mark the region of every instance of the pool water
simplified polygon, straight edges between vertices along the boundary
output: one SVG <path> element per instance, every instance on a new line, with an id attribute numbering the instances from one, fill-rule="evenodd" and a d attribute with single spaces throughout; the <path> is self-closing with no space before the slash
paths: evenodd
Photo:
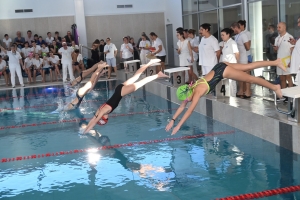
<path id="1" fill-rule="evenodd" d="M 281 148 L 249 134 L 194 112 L 177 134 L 173 136 L 163 130 L 178 106 L 159 97 L 146 92 L 142 89 L 122 99 L 118 108 L 112 113 L 106 126 L 96 126 L 95 130 L 101 133 L 101 138 L 79 135 L 80 126 L 88 122 L 97 108 L 111 96 L 118 81 L 98 82 L 94 90 L 86 96 L 79 109 L 67 112 L 55 112 L 56 109 L 72 99 L 73 92 L 62 86 L 24 89 L 15 89 L 0 92 L 0 114 L 1 118 L 0 127 L 7 127 L 0 130 L 0 158 L 10 158 L 89 148 L 87 152 L 0 163 L 0 199 L 65 199 L 112 199 L 211 199 L 254 192 L 300 184 L 300 157 L 287 150 Z M 121 146 L 114 148 L 96 151 L 92 149 L 105 145 L 127 144 L 144 141 L 141 145 Z M 300 199 L 299 192 L 267 198 L 270 199 Z M 199 134 L 205 136 L 192 139 L 185 138 L 170 141 L 166 139 Z M 10 127 L 25 124 L 37 124 L 37 126 L 26 126 L 19 128 Z M 155 143 L 146 143 L 155 140 L 162 140 Z M 61 122 L 53 124 L 48 124 L 43 122 Z M 71 119 L 79 119 L 75 122 L 70 122 Z"/>

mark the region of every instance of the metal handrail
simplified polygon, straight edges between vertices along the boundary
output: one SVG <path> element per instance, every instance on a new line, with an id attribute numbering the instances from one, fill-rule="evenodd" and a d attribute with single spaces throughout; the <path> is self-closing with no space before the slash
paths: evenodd
<path id="1" fill-rule="evenodd" d="M 288 111 L 284 111 L 279 109 L 277 103 L 277 96 L 275 92 L 274 93 L 274 101 L 275 107 L 278 112 L 283 114 L 290 115 L 294 112 L 295 112 L 296 107 L 295 100 L 296 102 L 296 98 L 293 98 L 293 103 L 292 110 L 288 109 Z"/>

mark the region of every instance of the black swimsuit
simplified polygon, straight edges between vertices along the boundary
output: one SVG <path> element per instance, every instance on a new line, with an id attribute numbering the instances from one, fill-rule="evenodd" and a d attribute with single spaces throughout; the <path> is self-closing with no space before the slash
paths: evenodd
<path id="1" fill-rule="evenodd" d="M 122 87 L 124 86 L 123 84 L 119 84 L 116 88 L 114 93 L 110 99 L 105 103 L 110 106 L 112 110 L 109 112 L 112 112 L 118 105 L 122 98 L 121 91 L 122 91 Z"/>
<path id="2" fill-rule="evenodd" d="M 213 67 L 212 71 L 214 71 L 215 72 L 213 78 L 209 81 L 207 81 L 207 82 L 209 86 L 209 91 L 207 93 L 214 91 L 216 86 L 223 78 L 223 73 L 225 69 L 228 66 L 224 63 L 222 62 L 217 64 Z"/>

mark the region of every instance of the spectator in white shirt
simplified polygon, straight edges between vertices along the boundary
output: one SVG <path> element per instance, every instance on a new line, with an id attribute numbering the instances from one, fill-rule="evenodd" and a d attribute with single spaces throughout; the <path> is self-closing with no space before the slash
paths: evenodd
<path id="1" fill-rule="evenodd" d="M 184 38 L 190 41 L 189 34 L 188 30 L 189 31 L 188 29 L 185 29 L 183 30 Z"/>
<path id="2" fill-rule="evenodd" d="M 162 61 L 159 63 L 161 64 L 160 66 L 156 66 L 156 73 L 160 73 L 158 72 L 161 71 L 163 72 L 165 70 L 165 66 L 166 52 L 161 39 L 153 32 L 151 32 L 150 35 L 150 37 L 153 43 L 152 46 L 153 47 L 156 49 L 152 51 L 154 52 L 151 52 L 151 55 L 155 56 Z"/>
<path id="3" fill-rule="evenodd" d="M 11 46 L 11 51 L 8 51 L 6 50 L 0 45 L 1 50 L 5 52 L 8 55 L 9 59 L 9 67 L 11 75 L 11 80 L 13 89 L 15 86 L 15 74 L 17 73 L 19 80 L 20 83 L 23 88 L 24 86 L 23 79 L 20 64 L 24 69 L 23 61 L 22 63 L 22 58 L 19 52 L 16 51 L 16 46 L 14 45 Z"/>
<path id="4" fill-rule="evenodd" d="M 151 45 L 150 41 L 146 40 L 146 36 L 145 34 L 141 36 L 142 39 L 139 44 L 140 54 L 141 64 L 146 64 L 150 61 L 147 57 L 147 54 L 151 52 L 149 50 L 151 46 Z"/>
<path id="5" fill-rule="evenodd" d="M 25 66 L 24 70 L 27 75 L 28 75 L 29 83 L 32 83 L 33 82 L 32 75 L 34 69 L 33 64 L 33 54 L 31 53 L 30 52 L 24 61 L 26 63 L 24 64 Z"/>
<path id="6" fill-rule="evenodd" d="M 21 54 L 24 59 L 28 57 L 31 52 L 33 51 L 32 48 L 29 47 L 29 43 L 27 42 L 24 43 L 24 48 L 22 48 L 21 53 Z"/>
<path id="7" fill-rule="evenodd" d="M 223 41 L 221 43 L 222 59 L 220 59 L 221 62 L 236 63 L 239 59 L 239 49 L 238 51 L 237 43 L 231 38 L 233 33 L 233 30 L 229 28 L 226 28 L 221 31 L 221 37 Z"/>
<path id="8" fill-rule="evenodd" d="M 202 76 L 203 76 L 209 73 L 212 69 L 218 62 L 220 57 L 220 48 L 218 44 L 218 40 L 212 35 L 211 36 L 210 29 L 211 25 L 206 23 L 205 23 L 200 26 L 199 33 L 202 37 L 201 41 L 198 47 L 199 55 L 199 65 L 201 65 L 202 69 Z"/>
<path id="9" fill-rule="evenodd" d="M 247 50 L 248 52 L 250 49 L 250 43 L 248 38 L 245 32 L 242 32 L 242 31 L 239 24 L 236 22 L 231 25 L 231 29 L 234 31 L 235 35 L 235 41 L 237 44 L 239 52 L 239 60 L 236 62 L 243 64 L 247 64 L 248 62 Z M 239 86 L 239 90 L 236 96 L 240 98 L 250 98 L 251 96 L 251 84 L 240 81 L 238 82 Z M 246 72 L 246 73 L 250 74 L 250 71 Z"/>
<path id="10" fill-rule="evenodd" d="M 290 41 L 291 45 L 295 45 L 293 50 L 292 52 L 290 68 L 290 72 L 293 74 L 294 74 L 298 73 L 297 77 L 298 76 L 300 76 L 300 45 L 300 41 L 299 39 L 297 40 L 293 38 L 290 38 Z M 297 20 L 298 27 L 300 27 L 300 16 Z M 299 83 L 298 81 L 298 86 L 300 86 Z M 298 78 L 298 80 L 300 80 L 299 77 Z"/>
<path id="11" fill-rule="evenodd" d="M 71 42 L 71 46 L 75 52 L 76 49 L 79 49 L 78 45 L 76 45 L 75 41 L 73 41 Z"/>
<path id="12" fill-rule="evenodd" d="M 48 31 L 47 36 L 45 40 L 47 44 L 47 45 L 51 45 L 53 40 L 55 39 L 51 36 L 51 32 L 49 32 Z"/>
<path id="13" fill-rule="evenodd" d="M 193 78 L 195 79 L 198 79 L 199 75 L 197 65 L 198 67 L 198 50 L 199 42 L 195 35 L 196 31 L 193 29 L 189 29 L 188 31 L 188 35 L 190 39 L 190 43 L 192 48 L 194 61 L 193 64 L 192 68 L 193 70 L 193 76 L 197 76 Z"/>
<path id="14" fill-rule="evenodd" d="M 35 56 L 32 61 L 34 70 L 33 73 L 33 81 L 35 84 L 36 80 L 36 76 L 39 74 L 42 74 L 42 68 L 43 60 L 38 53 L 35 53 Z"/>
<path id="15" fill-rule="evenodd" d="M 45 46 L 47 45 L 43 43 L 41 49 L 41 53 L 42 51 L 43 56 L 47 54 L 48 52 L 49 54 L 49 48 Z"/>
<path id="16" fill-rule="evenodd" d="M 38 44 L 37 46 L 35 41 L 32 41 L 32 48 L 31 48 L 33 53 L 35 54 L 38 53 L 36 54 L 41 55 L 41 48 Z"/>
<path id="17" fill-rule="evenodd" d="M 123 40 L 124 43 L 121 45 L 120 52 L 120 57 L 121 57 L 123 62 L 126 61 L 133 60 L 133 49 L 132 45 L 128 42 L 128 38 L 126 37 L 124 37 Z"/>
<path id="18" fill-rule="evenodd" d="M 49 55 L 50 55 L 49 57 L 50 65 L 52 66 L 52 70 L 56 73 L 55 74 L 56 81 L 58 81 L 57 77 L 59 76 L 62 80 L 62 76 L 60 72 L 61 65 L 60 64 L 60 58 L 52 52 L 50 52 Z"/>
<path id="19" fill-rule="evenodd" d="M 72 82 L 74 79 L 72 65 L 72 57 L 71 55 L 73 51 L 73 48 L 69 47 L 68 47 L 66 42 L 63 42 L 62 45 L 63 47 L 60 48 L 58 52 L 60 53 L 62 57 L 61 60 L 63 71 L 63 82 L 66 82 L 67 76 L 67 70 L 69 71 L 70 81 Z"/>
<path id="20" fill-rule="evenodd" d="M 49 73 L 50 75 L 51 82 L 53 82 L 52 69 L 52 68 L 50 64 L 49 59 L 46 55 L 45 57 L 44 55 L 42 65 L 43 65 L 42 74 L 43 79 L 42 82 L 46 82 L 46 78 L 45 75 Z"/>
<path id="21" fill-rule="evenodd" d="M 293 51 L 294 45 L 292 45 L 289 41 L 294 38 L 286 30 L 286 23 L 284 22 L 279 22 L 277 26 L 277 30 L 279 34 L 278 37 L 276 37 L 274 46 L 273 47 L 275 52 L 277 52 L 277 58 L 279 58 L 283 59 L 284 63 L 286 64 L 287 70 L 286 72 L 277 67 L 277 75 L 279 75 L 281 84 L 281 88 L 286 88 L 287 86 L 286 82 L 288 82 L 288 87 L 293 87 L 293 83 L 290 68 L 290 62 L 291 52 Z"/>
<path id="22" fill-rule="evenodd" d="M 246 28 L 246 20 L 239 20 L 238 23 L 240 26 L 240 28 L 242 31 L 243 32 L 247 35 L 249 42 L 249 50 L 247 50 L 248 63 L 251 63 L 252 62 L 251 47 L 251 41 L 252 35 Z"/>
<path id="23" fill-rule="evenodd" d="M 9 71 L 6 61 L 2 59 L 2 57 L 0 54 L 0 73 L 2 76 L 3 74 L 5 79 L 6 85 L 7 86 L 8 86 L 10 81 L 9 78 Z"/>
<path id="24" fill-rule="evenodd" d="M 111 42 L 111 38 L 107 38 L 106 41 L 106 45 L 104 47 L 104 53 L 106 56 L 106 61 L 108 66 L 109 64 L 108 75 L 108 79 L 110 78 L 112 69 L 113 68 L 115 73 L 117 74 L 116 60 L 117 50 L 116 46 L 112 43 Z"/>
<path id="25" fill-rule="evenodd" d="M 32 43 L 31 43 L 34 39 L 33 35 L 32 34 L 31 30 L 28 30 L 27 33 L 27 37 L 25 38 L 25 42 L 29 42 L 28 43 L 31 48 Z"/>
<path id="26" fill-rule="evenodd" d="M 9 50 L 12 43 L 12 39 L 10 38 L 9 38 L 8 34 L 5 34 L 3 40 L 4 48 L 8 50 L 8 48 Z"/>

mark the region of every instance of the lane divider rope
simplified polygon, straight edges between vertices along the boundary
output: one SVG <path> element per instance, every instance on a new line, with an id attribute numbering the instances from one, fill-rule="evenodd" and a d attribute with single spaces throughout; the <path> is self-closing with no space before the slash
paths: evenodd
<path id="1" fill-rule="evenodd" d="M 272 196 L 289 193 L 300 191 L 300 185 L 294 185 L 296 186 L 292 186 L 281 188 L 273 189 L 269 190 L 265 190 L 260 192 L 251 193 L 238 195 L 236 196 L 231 196 L 222 198 L 218 198 L 215 200 L 238 200 L 255 199 L 262 198 Z"/>
<path id="2" fill-rule="evenodd" d="M 236 131 L 232 130 L 231 131 L 221 132 L 211 133 L 207 134 L 203 134 L 191 135 L 179 137 L 172 138 L 168 138 L 156 140 L 151 140 L 136 142 L 125 143 L 121 144 L 117 144 L 109 146 L 102 146 L 97 148 L 79 149 L 72 150 L 66 151 L 62 151 L 49 153 L 39 154 L 35 154 L 28 156 L 18 156 L 11 158 L 3 158 L 1 159 L 1 163 L 3 163 L 15 161 L 20 161 L 24 160 L 41 158 L 48 157 L 52 157 L 57 156 L 74 154 L 79 153 L 85 153 L 90 151 L 91 150 L 97 150 L 95 151 L 110 149 L 115 149 L 125 147 L 130 147 L 140 145 L 145 145 L 157 143 L 161 143 L 173 141 L 184 140 L 193 139 L 212 136 L 228 134 L 234 133 Z"/>
<path id="3" fill-rule="evenodd" d="M 65 123 L 79 122 L 83 120 L 88 120 L 93 118 L 75 118 L 77 119 L 64 120 L 56 121 L 44 122 L 29 124 L 25 124 L 9 126 L 4 126 L 0 127 L 0 130 L 10 129 L 21 128 L 30 127 L 34 127 L 43 125 L 47 125 Z M 155 113 L 162 113 L 167 112 L 171 110 L 175 110 L 178 108 L 173 108 L 175 109 L 159 110 L 154 110 L 146 112 L 135 112 L 123 114 L 113 114 L 109 116 L 110 118 L 115 117 L 126 116 L 142 114 Z"/>
<path id="4" fill-rule="evenodd" d="M 10 108 L 3 108 L 1 109 L 0 107 L 0 112 L 2 112 L 8 110 L 21 110 L 29 108 L 38 108 L 52 106 L 57 106 L 57 103 L 53 104 L 46 104 L 34 106 L 26 106 L 22 107 Z M 107 99 L 102 98 L 104 99 L 91 100 L 93 99 L 89 100 L 85 100 L 81 102 L 83 103 L 94 102 L 104 101 L 106 101 L 109 99 L 105 98 Z M 139 98 L 147 96 L 154 96 L 151 94 L 147 95 L 132 96 L 134 97 L 132 98 Z M 124 96 L 126 97 L 122 97 L 125 98 L 129 98 L 128 96 Z M 64 105 L 68 104 L 69 103 L 64 103 Z"/>

